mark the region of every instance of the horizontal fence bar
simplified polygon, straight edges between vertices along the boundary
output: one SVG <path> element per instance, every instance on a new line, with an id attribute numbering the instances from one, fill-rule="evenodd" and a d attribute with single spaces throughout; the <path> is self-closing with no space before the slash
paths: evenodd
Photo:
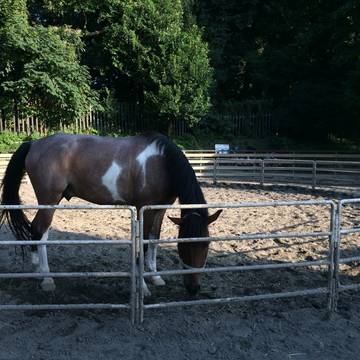
<path id="1" fill-rule="evenodd" d="M 266 264 L 254 265 L 229 266 L 225 267 L 209 268 L 197 268 L 177 270 L 166 270 L 154 272 L 144 272 L 143 275 L 145 277 L 155 276 L 157 275 L 161 276 L 170 275 L 179 275 L 199 273 L 208 273 L 221 272 L 238 271 L 261 270 L 274 269 L 278 269 L 293 268 L 302 267 L 317 266 L 330 265 L 330 262 L 327 260 L 317 260 L 315 261 L 309 261 L 293 263 Z"/>
<path id="2" fill-rule="evenodd" d="M 92 205 L 0 205 L 0 210 L 6 210 L 4 209 L 13 210 L 20 209 L 25 210 L 29 210 L 50 209 L 73 210 L 103 210 L 110 209 L 118 210 L 122 209 L 125 210 L 129 210 L 132 212 L 136 213 L 136 208 L 132 206 L 118 205 L 97 205 Z"/>
<path id="3" fill-rule="evenodd" d="M 318 232 L 296 233 L 287 233 L 273 233 L 269 234 L 257 233 L 249 234 L 238 236 L 209 237 L 185 238 L 181 238 L 159 239 L 148 239 L 142 241 L 145 244 L 153 243 L 151 244 L 160 244 L 183 243 L 188 242 L 227 241 L 238 241 L 271 239 L 288 238 L 293 238 L 316 237 L 322 237 L 329 236 L 332 232 Z"/>
<path id="4" fill-rule="evenodd" d="M 215 299 L 192 300 L 186 301 L 178 301 L 161 303 L 153 304 L 145 304 L 143 309 L 152 309 L 169 307 L 198 305 L 219 304 L 260 300 L 276 299 L 293 297 L 310 295 L 323 294 L 328 294 L 329 292 L 328 288 L 316 288 L 314 289 L 303 290 L 288 292 L 284 292 L 267 294 L 251 295 L 235 297 L 231 297 Z"/>
<path id="5" fill-rule="evenodd" d="M 18 246 L 27 245 L 44 245 L 48 246 L 48 245 L 52 246 L 57 245 L 104 245 L 121 246 L 130 245 L 133 243 L 129 240 L 103 240 L 99 239 L 99 240 L 92 239 L 90 240 L 50 240 L 46 241 L 40 240 L 0 240 L 0 246 L 15 245 L 20 245 Z"/>
<path id="6" fill-rule="evenodd" d="M 131 277 L 131 272 L 45 272 L 42 273 L 0 273 L 0 278 L 11 279 L 17 278 L 21 279 L 28 278 L 42 278 L 46 277 L 63 278 L 82 278 L 86 277 L 93 278 L 114 278 L 127 277 Z"/>
<path id="7" fill-rule="evenodd" d="M 360 228 L 349 228 L 345 229 L 342 229 L 340 230 L 340 234 L 344 235 L 351 234 L 360 233 Z"/>
<path id="8" fill-rule="evenodd" d="M 319 205 L 331 205 L 335 206 L 335 202 L 331 200 L 304 200 L 302 201 L 283 201 L 261 202 L 246 202 L 236 203 L 222 204 L 224 203 L 201 204 L 161 205 L 147 205 L 142 207 L 140 212 L 142 213 L 148 210 L 173 209 L 194 209 L 215 208 L 217 209 L 222 208 L 231 209 L 235 208 L 258 207 L 265 207 L 288 206 L 296 206 Z"/>
<path id="9" fill-rule="evenodd" d="M 75 310 L 104 309 L 111 310 L 126 309 L 130 309 L 130 304 L 109 304 L 103 303 L 105 304 L 21 304 L 17 305 L 9 304 L 0 304 L 0 311 L 5 310 L 3 311 L 10 310 L 20 311 L 35 310 Z"/>
<path id="10" fill-rule="evenodd" d="M 338 287 L 338 291 L 340 292 L 344 291 L 355 290 L 360 289 L 360 284 L 349 284 L 347 285 L 339 285 Z"/>
<path id="11" fill-rule="evenodd" d="M 355 256 L 351 257 L 341 258 L 338 260 L 339 264 L 345 264 L 357 261 L 360 261 L 360 256 Z"/>
<path id="12" fill-rule="evenodd" d="M 353 198 L 351 199 L 343 199 L 339 201 L 339 203 L 341 206 L 344 205 L 356 203 L 360 203 L 360 198 Z"/>

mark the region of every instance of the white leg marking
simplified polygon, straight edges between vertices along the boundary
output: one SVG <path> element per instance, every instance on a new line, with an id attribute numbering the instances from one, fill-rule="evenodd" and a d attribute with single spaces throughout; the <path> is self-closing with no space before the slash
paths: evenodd
<path id="1" fill-rule="evenodd" d="M 146 179 L 146 165 L 147 161 L 150 157 L 159 155 L 163 155 L 163 149 L 159 148 L 160 147 L 156 144 L 156 140 L 150 144 L 140 153 L 139 154 L 136 159 L 138 162 L 142 170 L 143 176 L 143 187 L 145 187 Z"/>
<path id="2" fill-rule="evenodd" d="M 157 254 L 157 244 L 155 244 L 149 243 L 148 248 L 148 250 L 146 256 L 146 263 L 151 272 L 156 272 L 157 270 L 156 258 Z M 158 275 L 154 276 L 150 277 L 152 283 L 156 286 L 163 286 L 165 285 L 165 281 Z M 154 238 L 156 237 L 154 237 L 150 234 L 149 238 L 155 239 Z"/>
<path id="3" fill-rule="evenodd" d="M 144 296 L 147 297 L 151 296 L 151 294 L 150 290 L 149 290 L 147 285 L 144 279 L 143 280 L 143 284 L 142 284 Z"/>
<path id="4" fill-rule="evenodd" d="M 32 251 L 31 254 L 31 259 L 32 265 L 37 266 L 39 265 L 39 257 L 37 251 Z"/>
<path id="5" fill-rule="evenodd" d="M 151 295 L 151 294 L 150 290 L 149 290 L 144 278 L 143 277 L 142 282 L 143 293 L 144 297 L 152 296 Z M 139 265 L 136 265 L 137 269 L 138 274 L 139 272 Z"/>
<path id="6" fill-rule="evenodd" d="M 111 165 L 106 172 L 102 177 L 102 182 L 103 184 L 108 190 L 111 194 L 113 199 L 116 201 L 124 201 L 124 200 L 120 195 L 118 190 L 117 181 L 122 171 L 122 166 L 118 165 L 114 160 Z"/>
<path id="7" fill-rule="evenodd" d="M 38 245 L 39 265 L 39 272 L 43 273 L 50 272 L 48 262 L 47 252 L 46 245 L 40 245 L 39 247 Z M 42 289 L 45 291 L 54 291 L 55 289 L 55 284 L 53 279 L 51 278 L 44 278 L 41 284 Z M 41 239 L 41 241 L 47 241 L 48 237 L 48 229 L 43 235 Z"/>

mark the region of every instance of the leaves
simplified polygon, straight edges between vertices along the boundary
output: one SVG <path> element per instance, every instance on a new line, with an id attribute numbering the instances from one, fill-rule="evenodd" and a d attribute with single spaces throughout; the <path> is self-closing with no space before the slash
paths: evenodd
<path id="1" fill-rule="evenodd" d="M 0 30 L 0 51 L 3 55 L 0 64 L 0 85 L 1 107 L 11 112 L 14 105 L 25 114 L 37 116 L 51 127 L 55 127 L 60 123 L 70 123 L 87 111 L 90 105 L 96 107 L 98 96 L 91 88 L 91 80 L 88 70 L 79 63 L 79 56 L 83 48 L 82 42 L 77 33 L 66 27 L 45 27 L 41 25 L 32 26 L 28 24 L 25 2 L 16 0 L 8 0 L 2 3 L 1 9 L 4 21 Z"/>

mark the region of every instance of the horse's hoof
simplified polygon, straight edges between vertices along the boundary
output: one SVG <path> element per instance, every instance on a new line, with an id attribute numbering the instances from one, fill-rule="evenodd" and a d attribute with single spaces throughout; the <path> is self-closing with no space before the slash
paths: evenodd
<path id="1" fill-rule="evenodd" d="M 153 276 L 152 278 L 151 276 L 151 280 L 153 284 L 153 285 L 158 286 L 164 286 L 166 285 L 165 281 L 160 277 L 162 276 Z"/>
<path id="2" fill-rule="evenodd" d="M 56 287 L 54 280 L 51 278 L 45 278 L 41 283 L 41 287 L 43 291 L 48 292 L 55 291 Z"/>

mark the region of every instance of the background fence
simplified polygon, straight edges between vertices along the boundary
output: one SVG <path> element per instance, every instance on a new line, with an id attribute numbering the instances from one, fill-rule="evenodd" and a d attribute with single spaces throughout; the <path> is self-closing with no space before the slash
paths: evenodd
<path id="1" fill-rule="evenodd" d="M 319 186 L 326 185 L 351 186 L 360 187 L 360 154 L 290 154 L 286 153 L 278 154 L 258 154 L 252 153 L 230 154 L 217 154 L 209 152 L 196 152 L 186 151 L 185 153 L 189 160 L 198 178 L 205 180 L 210 180 L 214 182 L 231 180 L 249 182 L 257 182 L 262 185 L 266 183 L 273 183 L 309 185 L 314 189 Z M 11 154 L 0 154 L 0 179 L 2 179 Z"/>
<path id="2" fill-rule="evenodd" d="M 303 184 L 310 185 L 313 189 L 317 186 L 326 185 L 360 186 L 360 154 L 305 154 L 283 153 L 250 153 L 228 154 L 218 154 L 211 152 L 185 151 L 186 154 L 198 178 L 212 180 L 215 182 L 219 180 L 231 180 L 251 182 L 257 182 L 262 185 L 267 182 L 270 183 L 282 183 Z"/>
<path id="3" fill-rule="evenodd" d="M 157 126 L 156 119 L 147 118 L 144 114 L 141 107 L 134 103 L 121 103 L 116 111 L 110 113 L 95 111 L 90 111 L 81 118 L 75 120 L 71 128 L 78 132 L 86 131 L 94 129 L 103 134 L 116 132 L 117 133 L 133 133 L 154 130 Z M 255 137 L 261 137 L 270 135 L 276 133 L 276 127 L 273 121 L 270 113 L 226 113 L 218 112 L 211 114 L 211 119 L 204 119 L 204 123 L 216 120 L 218 123 L 225 124 L 234 135 L 239 135 Z M 0 111 L 0 132 L 5 130 L 17 133 L 25 133 L 29 135 L 35 132 L 45 135 L 49 129 L 35 116 L 24 116 L 19 112 L 15 112 L 10 117 L 6 117 L 4 111 Z M 174 135 L 179 136 L 189 133 L 190 130 L 185 121 L 178 119 L 172 123 L 171 129 Z M 66 126 L 59 124 L 59 130 L 66 130 Z"/>

